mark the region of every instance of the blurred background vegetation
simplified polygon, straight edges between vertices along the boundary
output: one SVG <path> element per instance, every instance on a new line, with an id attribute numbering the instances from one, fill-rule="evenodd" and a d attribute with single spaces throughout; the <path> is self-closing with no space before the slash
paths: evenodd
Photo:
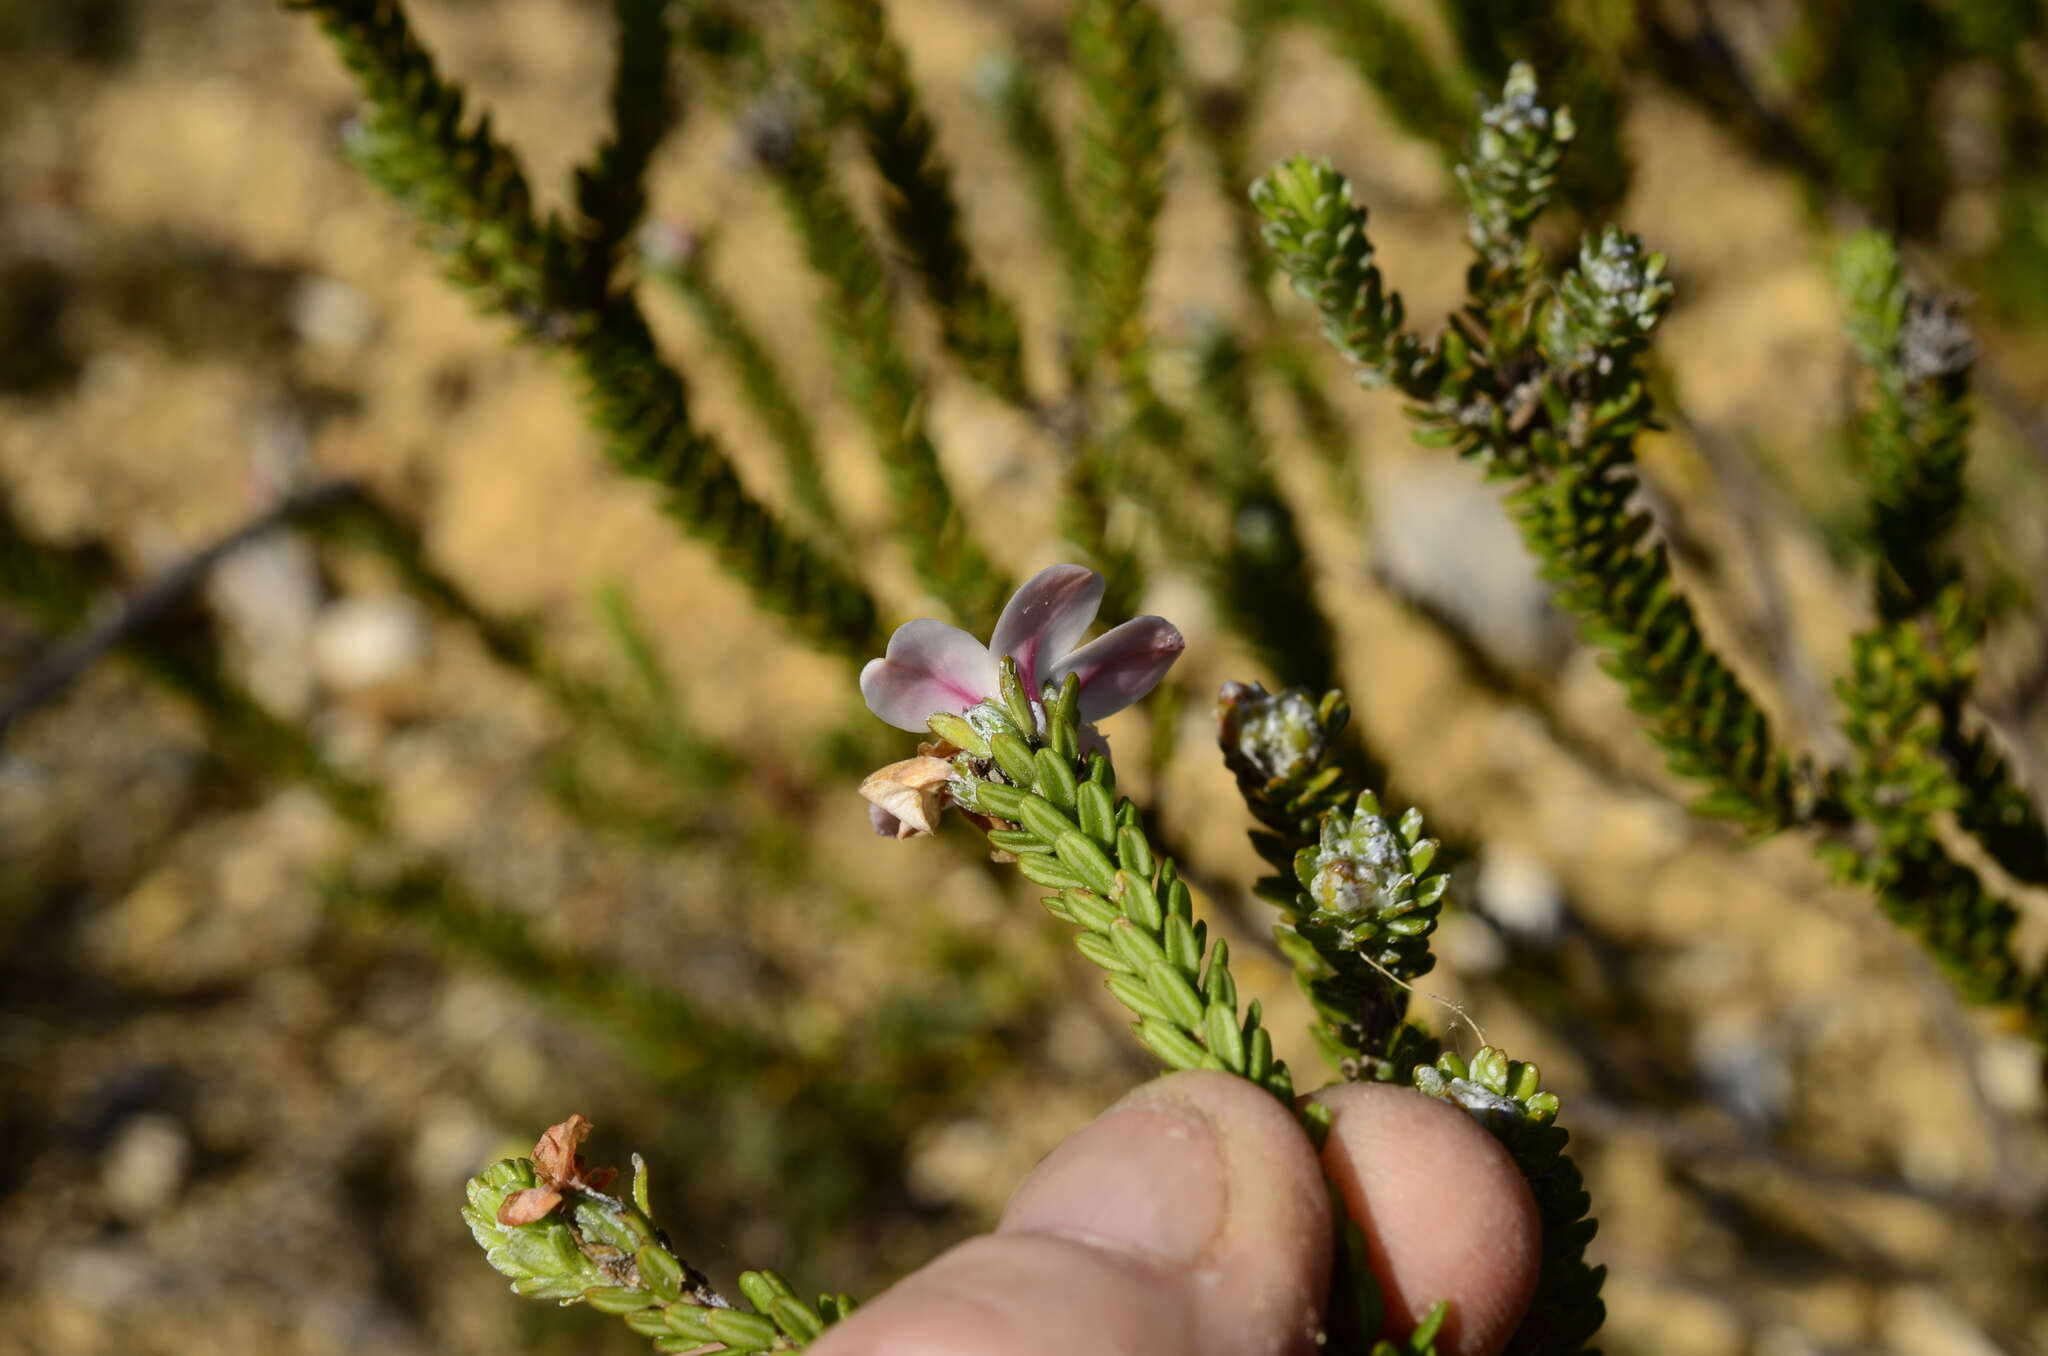
<path id="1" fill-rule="evenodd" d="M 968 833 L 902 846 L 874 841 L 853 784 L 905 748 L 861 708 L 848 666 L 795 640 L 599 455 L 561 367 L 447 286 L 404 217 L 341 157 L 358 94 L 310 23 L 254 0 L 0 0 L 0 798 L 0 1351 L 636 1350 L 629 1333 L 508 1298 L 457 1219 L 463 1178 L 574 1109 L 598 1122 L 595 1162 L 645 1153 L 681 1250 L 718 1277 L 769 1264 L 812 1286 L 866 1293 L 991 1217 L 1034 1158 L 1152 1067 L 1029 889 L 991 874 Z M 1895 229 L 1920 277 L 1969 294 L 1981 396 L 1963 530 L 1971 576 L 1997 608 L 1980 699 L 2038 792 L 2048 731 L 2048 16 L 2035 0 L 1582 1 L 1166 0 L 1174 125 L 1142 318 L 1145 374 L 1225 504 L 1176 537 L 1118 507 L 1077 525 L 1068 470 L 1096 407 L 1072 355 L 1101 343 L 1069 308 L 1078 248 L 1048 147 L 1089 175 L 1064 10 L 1052 0 L 895 0 L 886 7 L 953 175 L 966 237 L 1022 320 L 1026 399 L 958 363 L 911 275 L 894 276 L 906 386 L 978 542 L 1013 577 L 1103 542 L 1128 554 L 1128 602 L 1172 618 L 1191 642 L 1166 694 L 1109 725 L 1125 782 L 1160 817 L 1281 1036 L 1306 1020 L 1245 887 L 1258 871 L 1208 714 L 1219 681 L 1339 673 L 1397 796 L 1421 804 L 1460 862 L 1431 983 L 1558 1089 L 1600 1220 L 1614 1352 L 2048 1352 L 2048 1142 L 2040 1051 L 1998 1012 L 1968 1011 L 1862 896 L 1830 887 L 1806 849 L 1697 821 L 1591 653 L 1572 640 L 1476 473 L 1410 445 L 1396 400 L 1352 388 L 1252 243 L 1245 182 L 1295 149 L 1332 157 L 1372 207 L 1383 265 L 1423 323 L 1458 304 L 1466 249 L 1447 165 L 1478 91 L 1527 58 L 1582 124 L 1566 197 L 1578 222 L 1618 219 L 1670 254 L 1679 297 L 1657 350 L 1669 429 L 1641 449 L 1660 523 L 1710 629 L 1789 732 L 1826 754 L 1828 694 L 1867 606 L 1862 497 L 1845 445 L 1855 381 L 1825 261 L 1846 226 Z M 897 620 L 940 610 L 923 593 L 872 445 L 873 392 L 850 400 L 815 250 L 772 174 L 788 89 L 736 79 L 701 49 L 677 53 L 684 114 L 652 162 L 647 317 L 750 486 L 837 544 Z M 549 209 L 607 127 L 612 9 L 598 0 L 413 0 L 420 34 L 519 150 Z M 1330 631 L 1327 656 L 1278 645 L 1213 562 L 1255 548 L 1281 508 L 1297 522 Z M 887 221 L 872 162 L 850 130 L 825 142 L 857 223 Z M 66 667 L 64 646 L 153 589 L 115 657 Z M 788 383 L 780 413 L 748 386 L 742 326 Z M 271 526 L 200 572 L 178 566 L 253 520 Z M 2038 954 L 2048 899 L 2007 880 Z"/>

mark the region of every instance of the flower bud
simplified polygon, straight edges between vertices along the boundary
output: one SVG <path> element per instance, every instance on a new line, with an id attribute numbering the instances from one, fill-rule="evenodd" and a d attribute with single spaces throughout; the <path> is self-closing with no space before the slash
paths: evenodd
<path id="1" fill-rule="evenodd" d="M 1226 683 L 1220 693 L 1217 708 L 1226 763 L 1240 780 L 1256 786 L 1300 780 L 1315 771 L 1329 750 L 1334 731 L 1324 721 L 1320 707 L 1305 688 L 1292 688 L 1270 695 L 1258 684 Z"/>

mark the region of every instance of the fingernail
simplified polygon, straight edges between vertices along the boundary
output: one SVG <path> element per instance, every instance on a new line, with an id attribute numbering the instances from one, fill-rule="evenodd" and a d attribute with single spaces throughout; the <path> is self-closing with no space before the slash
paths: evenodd
<path id="1" fill-rule="evenodd" d="M 1200 1112 L 1145 1089 L 1063 1143 L 1020 1187 L 1004 1216 L 1001 1231 L 1054 1233 L 1096 1245 L 1144 1253 L 1168 1262 L 1192 1262 L 1207 1252 L 1223 1228 L 1227 1192 L 1223 1161 L 1215 1130 Z"/>

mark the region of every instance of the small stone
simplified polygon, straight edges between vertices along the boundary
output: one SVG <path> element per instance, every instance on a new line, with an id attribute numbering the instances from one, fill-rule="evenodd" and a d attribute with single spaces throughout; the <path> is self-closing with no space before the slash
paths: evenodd
<path id="1" fill-rule="evenodd" d="M 1398 507 L 1375 523 L 1376 568 L 1395 592 L 1450 620 L 1494 661 L 1516 672 L 1553 673 L 1573 649 L 1569 626 L 1551 604 L 1549 590 L 1502 505 L 1499 488 L 1476 481 L 1467 468 L 1398 464 L 1389 467 L 1373 491 L 1376 500 Z"/>
<path id="2" fill-rule="evenodd" d="M 322 596 L 318 562 L 309 543 L 293 534 L 274 533 L 235 552 L 216 565 L 208 584 L 209 598 L 234 635 L 244 680 L 258 699 L 272 712 L 292 720 L 303 717 L 310 709 L 314 686 L 309 651 Z"/>
<path id="3" fill-rule="evenodd" d="M 2043 1049 L 2033 1041 L 2021 1036 L 1993 1036 L 1977 1054 L 1977 1073 L 1986 1098 L 2001 1110 L 2016 1115 L 2033 1115 L 2048 1104 L 2048 1096 L 2044 1096 Z"/>
<path id="4" fill-rule="evenodd" d="M 120 1215 L 133 1220 L 147 1219 L 170 1206 L 183 1188 L 190 1161 L 190 1141 L 183 1128 L 175 1119 L 161 1113 L 146 1113 L 132 1118 L 123 1126 L 109 1148 L 102 1165 L 102 1186 L 109 1204 Z"/>
<path id="5" fill-rule="evenodd" d="M 1482 910 L 1507 933 L 1533 942 L 1546 943 L 1554 941 L 1562 925 L 1564 905 L 1562 888 L 1548 865 L 1534 855 L 1510 844 L 1488 843 L 1478 870 L 1477 893 Z"/>
<path id="6" fill-rule="evenodd" d="M 332 690 L 347 692 L 383 685 L 414 673 L 424 664 L 428 642 L 426 625 L 416 605 L 404 597 L 342 599 L 323 609 L 313 639 L 314 667 L 319 679 Z"/>
<path id="7" fill-rule="evenodd" d="M 1710 1019 L 1694 1034 L 1692 1058 L 1713 1100 L 1746 1125 L 1767 1131 L 1781 1121 L 1793 1097 L 1793 1078 L 1781 1051 L 1764 1035 L 1741 1018 Z"/>
<path id="8" fill-rule="evenodd" d="M 346 355 L 361 350 L 374 335 L 377 321 L 375 308 L 363 294 L 345 283 L 325 277 L 311 277 L 304 280 L 295 291 L 290 301 L 290 322 L 295 333 L 308 344 Z"/>

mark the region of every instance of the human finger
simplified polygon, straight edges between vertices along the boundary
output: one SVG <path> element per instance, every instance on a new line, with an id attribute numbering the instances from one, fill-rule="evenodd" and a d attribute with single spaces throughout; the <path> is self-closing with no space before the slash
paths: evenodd
<path id="1" fill-rule="evenodd" d="M 1369 1258 L 1385 1299 L 1390 1333 L 1406 1334 L 1441 1299 L 1451 1303 L 1436 1344 L 1441 1356 L 1495 1356 L 1510 1339 L 1534 1292 L 1541 1261 L 1541 1223 L 1527 1181 L 1504 1149 L 1468 1112 L 1393 1084 L 1347 1084 L 1315 1094 L 1332 1112 L 1331 1132 L 1323 1148 L 1323 1167 L 1366 1236 Z"/>
<path id="2" fill-rule="evenodd" d="M 813 1350 L 819 1356 L 1119 1356 L 1163 1352 L 1200 1356 L 1305 1356 L 1312 1352 L 1329 1281 L 1331 1227 L 1325 1186 L 1312 1148 L 1292 1113 L 1263 1090 L 1230 1074 L 1193 1072 L 1169 1075 L 1137 1090 L 1050 1154 L 1017 1191 L 996 1233 L 961 1244 L 834 1328 Z"/>

